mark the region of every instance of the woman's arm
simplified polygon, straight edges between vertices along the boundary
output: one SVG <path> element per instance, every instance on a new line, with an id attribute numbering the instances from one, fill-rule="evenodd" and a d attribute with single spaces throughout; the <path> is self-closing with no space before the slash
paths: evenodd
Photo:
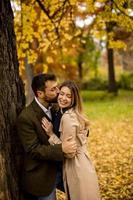
<path id="1" fill-rule="evenodd" d="M 65 113 L 62 118 L 61 121 L 60 127 L 61 137 L 60 137 L 62 142 L 63 141 L 70 139 L 69 140 L 69 142 L 75 142 L 76 144 L 76 139 L 77 129 L 78 123 L 75 113 Z M 70 153 L 72 154 L 68 153 L 70 154 L 65 154 L 65 157 L 70 158 L 71 158 L 75 157 L 76 153 Z"/>
<path id="2" fill-rule="evenodd" d="M 60 139 L 57 137 L 53 131 L 53 126 L 51 122 L 50 122 L 45 118 L 43 118 L 42 121 L 42 126 L 45 131 L 45 133 L 49 136 L 49 140 L 48 140 L 51 145 L 57 144 L 61 144 L 62 143 Z"/>
<path id="3" fill-rule="evenodd" d="M 32 115 L 28 109 L 22 112 L 18 118 L 16 123 L 17 127 L 17 132 L 19 136 L 21 142 L 23 146 L 24 150 L 29 157 L 35 160 L 41 161 L 42 160 L 63 160 L 63 156 L 62 145 L 58 144 L 53 146 L 49 145 L 46 145 L 47 139 L 48 138 L 44 138 L 44 143 L 40 141 L 38 135 L 42 133 L 41 131 L 40 133 L 38 129 L 37 131 L 35 127 L 36 125 L 36 117 L 31 117 L 34 116 L 34 112 Z"/>
<path id="4" fill-rule="evenodd" d="M 51 145 L 60 144 L 62 143 L 62 148 L 65 156 L 69 158 L 73 157 L 74 156 L 75 156 L 77 148 L 77 144 L 76 143 L 74 139 L 73 141 L 73 137 L 72 134 L 68 134 L 68 137 L 64 138 L 64 140 L 61 139 L 63 138 L 60 139 L 54 134 L 53 129 L 52 123 L 50 122 L 45 118 L 43 118 L 42 121 L 42 126 L 45 131 L 45 135 L 46 133 L 49 137 L 49 142 Z M 61 134 L 62 136 L 62 133 Z"/>

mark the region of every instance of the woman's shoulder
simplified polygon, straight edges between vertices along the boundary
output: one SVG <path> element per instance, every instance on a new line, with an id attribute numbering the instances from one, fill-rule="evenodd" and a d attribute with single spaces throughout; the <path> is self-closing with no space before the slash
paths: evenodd
<path id="1" fill-rule="evenodd" d="M 77 121 L 77 116 L 74 110 L 72 108 L 68 110 L 63 114 L 62 119 L 67 120 L 67 119 L 73 121 Z"/>
<path id="2" fill-rule="evenodd" d="M 69 108 L 71 109 L 66 110 L 64 114 L 62 114 L 67 116 L 69 115 L 70 116 L 76 116 L 76 113 L 73 108 Z"/>

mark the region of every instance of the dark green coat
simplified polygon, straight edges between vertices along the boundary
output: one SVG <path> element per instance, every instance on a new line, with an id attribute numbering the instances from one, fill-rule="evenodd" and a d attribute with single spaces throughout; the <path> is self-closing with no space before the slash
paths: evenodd
<path id="1" fill-rule="evenodd" d="M 19 136 L 21 141 L 24 148 L 25 155 L 24 156 L 24 164 L 23 168 L 21 181 L 23 189 L 32 194 L 38 196 L 48 196 L 51 192 L 52 191 L 55 180 L 56 174 L 56 162 L 54 161 L 58 161 L 63 160 L 63 154 L 61 146 L 61 144 L 57 145 L 49 145 L 48 138 L 41 126 L 41 120 L 43 116 L 45 116 L 44 112 L 43 111 L 38 105 L 35 100 L 30 104 L 30 105 L 23 110 L 18 118 L 17 123 L 17 127 Z"/>

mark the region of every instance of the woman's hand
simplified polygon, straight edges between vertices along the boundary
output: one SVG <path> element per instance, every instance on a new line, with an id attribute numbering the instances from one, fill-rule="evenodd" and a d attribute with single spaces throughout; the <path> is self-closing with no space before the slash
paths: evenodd
<path id="1" fill-rule="evenodd" d="M 45 131 L 45 132 L 48 136 L 52 136 L 54 134 L 53 131 L 53 126 L 51 122 L 49 122 L 45 117 L 43 118 L 42 119 L 42 127 Z"/>

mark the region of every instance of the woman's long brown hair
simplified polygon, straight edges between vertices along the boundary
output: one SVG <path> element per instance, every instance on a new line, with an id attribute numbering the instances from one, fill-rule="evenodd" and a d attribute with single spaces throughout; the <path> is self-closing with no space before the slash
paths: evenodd
<path id="1" fill-rule="evenodd" d="M 78 87 L 75 83 L 76 82 L 74 82 L 70 80 L 66 81 L 65 81 L 60 85 L 59 89 L 61 89 L 63 87 L 68 87 L 70 89 L 72 96 L 72 103 L 70 107 L 74 109 L 76 114 L 77 114 L 78 119 L 81 123 L 84 122 L 86 127 L 90 126 L 89 125 L 89 122 L 86 116 L 83 112 L 82 100 L 80 95 Z"/>

